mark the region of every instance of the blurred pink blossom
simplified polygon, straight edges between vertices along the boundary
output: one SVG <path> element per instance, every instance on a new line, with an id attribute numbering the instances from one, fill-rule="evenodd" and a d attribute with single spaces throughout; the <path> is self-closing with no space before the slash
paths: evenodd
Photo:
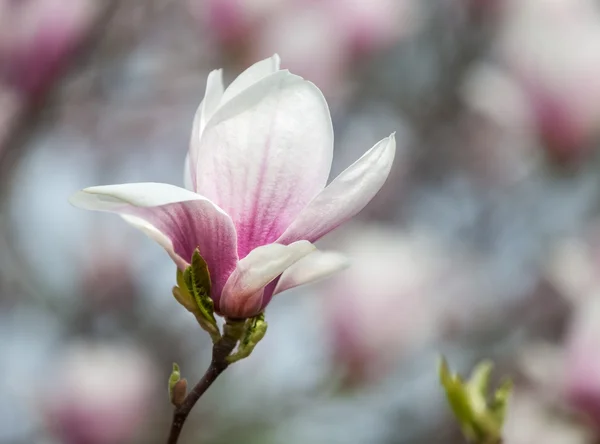
<path id="1" fill-rule="evenodd" d="M 550 156 L 561 162 L 570 162 L 580 160 L 586 156 L 595 137 L 600 134 L 600 10 L 597 4 L 591 0 L 506 0 L 503 4 L 498 49 L 501 58 L 519 81 L 528 98 L 541 137 Z"/>
<path id="2" fill-rule="evenodd" d="M 590 418 L 596 426 L 600 428 L 600 356 L 599 352 L 600 348 L 600 291 L 593 294 L 579 306 L 572 323 L 566 347 L 565 391 L 569 403 Z"/>
<path id="3" fill-rule="evenodd" d="M 600 428 L 600 363 L 598 352 L 600 345 L 600 281 L 598 277 L 599 253 L 597 232 L 592 229 L 583 237 L 576 239 L 568 239 L 557 245 L 551 255 L 546 268 L 547 277 L 553 285 L 572 305 L 573 309 L 564 342 L 558 346 L 542 346 L 529 347 L 523 355 L 522 364 L 529 381 L 533 383 L 539 402 L 545 402 L 547 410 L 552 409 L 561 413 L 564 418 L 569 418 L 573 426 L 578 423 L 577 428 L 587 430 L 586 435 L 598 436 Z M 589 439 L 583 442 L 596 442 Z"/>
<path id="4" fill-rule="evenodd" d="M 275 52 L 280 54 L 292 70 L 313 81 L 330 94 L 345 78 L 353 61 L 388 47 L 400 39 L 412 33 L 418 26 L 417 3 L 413 0 L 376 0 L 367 2 L 359 0 L 261 0 L 257 1 L 227 0 L 209 0 L 205 2 L 190 0 L 191 9 L 207 27 L 212 38 L 245 64 L 252 60 L 263 58 Z"/>
<path id="5" fill-rule="evenodd" d="M 570 363 L 568 355 L 563 347 L 544 343 L 528 344 L 522 351 L 519 361 L 522 378 L 518 380 L 509 402 L 507 414 L 503 430 L 503 444 L 529 444 L 542 442 L 552 444 L 595 444 L 597 433 L 581 416 L 569 401 L 566 380 Z"/>
<path id="6" fill-rule="evenodd" d="M 345 241 L 338 239 L 336 246 L 349 256 L 352 265 L 350 269 L 327 282 L 327 294 L 322 296 L 325 306 L 326 324 L 330 330 L 334 357 L 343 368 L 351 384 L 372 381 L 385 375 L 397 361 L 427 344 L 442 330 L 443 303 L 438 297 L 438 293 L 448 281 L 446 274 L 449 270 L 449 264 L 433 241 L 420 234 L 406 234 L 381 226 L 363 226 L 344 232 Z"/>
<path id="7" fill-rule="evenodd" d="M 20 1 L 0 0 L 0 76 L 3 81 L 28 96 L 34 96 L 44 90 L 53 80 L 63 67 L 67 59 L 81 42 L 89 28 L 99 8 L 98 3 L 91 0 L 76 0 L 67 2 L 60 0 L 28 0 Z"/>
<path id="8" fill-rule="evenodd" d="M 66 444 L 121 444 L 130 443 L 139 436 L 150 412 L 151 401 L 154 396 L 155 369 L 145 356 L 135 349 L 114 345 L 81 343 L 70 347 L 60 361 L 55 376 L 45 382 L 49 388 L 44 405 L 49 428 Z"/>
<path id="9" fill-rule="evenodd" d="M 511 397 L 503 430 L 503 444 L 535 444 L 539 443 L 550 444 L 591 444 L 595 442 L 593 433 L 581 424 L 572 421 L 549 408 L 533 391 L 517 389 Z"/>
<path id="10" fill-rule="evenodd" d="M 343 35 L 347 46 L 351 49 L 354 54 L 369 54 L 387 47 L 393 44 L 399 39 L 407 36 L 416 30 L 418 24 L 416 7 L 416 3 L 410 0 L 378 0 L 374 1 L 352 0 L 328 0 L 319 2 L 312 2 L 321 4 L 325 14 L 336 31 Z"/>

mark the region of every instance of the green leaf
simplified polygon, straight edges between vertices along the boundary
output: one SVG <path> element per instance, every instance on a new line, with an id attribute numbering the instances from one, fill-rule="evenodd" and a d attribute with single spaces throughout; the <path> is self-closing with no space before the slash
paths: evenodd
<path id="1" fill-rule="evenodd" d="M 203 316 L 216 323 L 214 316 L 214 303 L 210 297 L 211 287 L 211 282 L 208 267 L 205 261 L 199 253 L 198 249 L 196 249 L 193 254 L 191 264 L 186 271 L 189 276 L 190 285 L 189 287 Z"/>
<path id="2" fill-rule="evenodd" d="M 177 286 L 173 287 L 173 295 L 178 302 L 182 305 L 190 312 L 194 314 L 198 311 L 198 308 L 194 298 L 191 294 L 186 285 L 183 278 L 183 272 L 177 268 Z"/>
<path id="3" fill-rule="evenodd" d="M 266 333 L 268 326 L 265 320 L 264 312 L 247 320 L 245 325 L 245 329 L 239 344 L 237 352 L 228 357 L 228 362 L 232 363 L 248 357 L 252 352 L 258 343 L 262 340 Z"/>
<path id="4" fill-rule="evenodd" d="M 485 361 L 477 365 L 468 381 L 464 382 L 459 375 L 451 372 L 445 360 L 441 358 L 439 365 L 439 373 L 440 381 L 445 390 L 450 407 L 459 424 L 464 435 L 469 441 L 482 444 L 497 443 L 501 442 L 501 433 L 509 396 L 513 386 L 509 380 L 505 380 L 497 390 L 490 395 L 490 380 L 493 364 L 489 361 Z"/>
<path id="5" fill-rule="evenodd" d="M 219 340 L 221 336 L 214 314 L 214 303 L 210 296 L 211 292 L 211 282 L 210 275 L 207 264 L 200 254 L 197 248 L 193 254 L 190 266 L 183 273 L 178 270 L 177 275 L 177 279 L 178 287 L 173 288 L 173 293 L 176 299 L 185 307 L 196 316 L 196 318 L 201 327 L 209 333 L 214 343 Z"/>

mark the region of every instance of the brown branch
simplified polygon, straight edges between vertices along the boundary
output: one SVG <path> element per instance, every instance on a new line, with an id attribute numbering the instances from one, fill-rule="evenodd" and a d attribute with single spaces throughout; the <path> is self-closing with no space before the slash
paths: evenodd
<path id="1" fill-rule="evenodd" d="M 209 367 L 201 379 L 186 397 L 182 404 L 175 408 L 168 440 L 166 444 L 177 444 L 181 432 L 184 424 L 192 409 L 200 398 L 215 381 L 218 377 L 229 365 L 227 358 L 235 348 L 240 334 L 228 334 L 226 325 L 225 335 L 214 345 L 212 359 Z M 243 324 L 235 326 L 239 328 Z"/>

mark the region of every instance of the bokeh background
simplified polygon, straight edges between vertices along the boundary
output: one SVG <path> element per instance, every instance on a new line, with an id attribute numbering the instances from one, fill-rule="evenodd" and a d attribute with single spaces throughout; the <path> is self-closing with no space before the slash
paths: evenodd
<path id="1" fill-rule="evenodd" d="M 74 210 L 66 200 L 72 192 L 90 185 L 144 181 L 181 184 L 193 114 L 202 97 L 208 71 L 223 66 L 228 80 L 257 60 L 279 52 L 283 66 L 319 85 L 330 103 L 336 135 L 333 176 L 382 138 L 397 130 L 398 151 L 393 172 L 379 195 L 354 221 L 323 239 L 322 246 L 349 254 L 354 266 L 334 278 L 281 295 L 267 309 L 269 331 L 252 356 L 229 369 L 197 406 L 185 428 L 182 443 L 450 444 L 464 442 L 449 412 L 437 380 L 435 359 L 443 352 L 454 369 L 467 373 L 482 357 L 494 360 L 497 374 L 513 376 L 516 387 L 505 429 L 505 444 L 585 444 L 598 442 L 600 419 L 600 31 L 600 4 L 587 0 L 0 0 L 0 443 L 126 444 L 164 443 L 171 415 L 166 386 L 172 362 L 179 362 L 187 379 L 196 382 L 209 363 L 210 340 L 170 295 L 176 269 L 163 250 L 114 216 Z"/>

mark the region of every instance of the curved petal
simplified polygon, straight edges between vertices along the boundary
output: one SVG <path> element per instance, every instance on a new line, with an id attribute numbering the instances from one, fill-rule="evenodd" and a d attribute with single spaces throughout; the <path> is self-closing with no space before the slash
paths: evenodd
<path id="1" fill-rule="evenodd" d="M 225 103 L 237 95 L 263 78 L 280 70 L 280 57 L 275 53 L 274 55 L 266 59 L 259 61 L 241 73 L 227 88 L 223 95 L 222 103 Z"/>
<path id="2" fill-rule="evenodd" d="M 238 234 L 238 254 L 243 258 L 255 247 L 274 242 L 300 212 L 325 186 L 330 171 L 333 149 L 333 130 L 328 106 L 322 94 L 315 85 L 285 71 L 278 71 L 248 88 L 218 110 L 202 133 L 200 160 L 197 165 L 197 190 L 222 207 L 233 218 Z"/>
<path id="3" fill-rule="evenodd" d="M 353 164 L 345 170 L 334 180 L 317 196 L 308 205 L 291 224 L 276 242 L 286 244 L 302 239 L 314 242 L 361 211 L 380 189 L 389 175 L 395 154 L 395 135 L 393 134 L 379 142 Z"/>
<path id="4" fill-rule="evenodd" d="M 216 111 L 224 98 L 224 89 L 222 77 L 222 69 L 218 69 L 210 72 L 207 79 L 207 84 L 204 98 L 201 104 L 200 128 L 200 132 L 202 131 L 208 121 Z"/>
<path id="5" fill-rule="evenodd" d="M 201 254 L 208 264 L 213 286 L 213 298 L 217 303 L 222 289 L 237 262 L 237 249 L 235 229 L 230 217 L 216 205 L 204 197 L 184 189 L 170 185 L 155 183 L 128 184 L 92 187 L 78 192 L 71 197 L 70 202 L 75 206 L 86 209 L 117 213 L 134 226 L 142 231 L 165 248 L 181 270 L 187 266 L 195 249 L 199 248 Z"/>
<path id="6" fill-rule="evenodd" d="M 271 244 L 259 247 L 250 252 L 246 257 L 238 262 L 236 268 L 227 281 L 223 290 L 218 310 L 225 316 L 237 318 L 244 318 L 254 316 L 264 309 L 263 296 L 264 287 L 279 276 L 289 267 L 315 250 L 314 246 L 306 241 L 300 241 L 289 245 Z"/>
<path id="7" fill-rule="evenodd" d="M 198 154 L 201 134 L 207 122 L 217 110 L 222 98 L 224 92 L 224 88 L 222 78 L 222 69 L 212 71 L 208 74 L 204 99 L 201 102 L 194 116 L 189 150 L 185 165 L 184 180 L 188 180 L 188 174 L 192 185 L 191 187 L 185 186 L 189 189 L 194 189 L 196 182 L 196 169 L 190 167 L 196 165 L 198 158 Z"/>
<path id="8" fill-rule="evenodd" d="M 190 165 L 190 156 L 189 151 L 185 158 L 184 165 L 184 185 L 187 190 L 194 191 L 194 185 L 195 183 L 192 177 Z"/>
<path id="9" fill-rule="evenodd" d="M 274 295 L 295 287 L 302 285 L 316 282 L 348 267 L 350 262 L 345 255 L 336 252 L 320 251 L 317 250 L 306 256 L 284 271 L 274 291 Z"/>

